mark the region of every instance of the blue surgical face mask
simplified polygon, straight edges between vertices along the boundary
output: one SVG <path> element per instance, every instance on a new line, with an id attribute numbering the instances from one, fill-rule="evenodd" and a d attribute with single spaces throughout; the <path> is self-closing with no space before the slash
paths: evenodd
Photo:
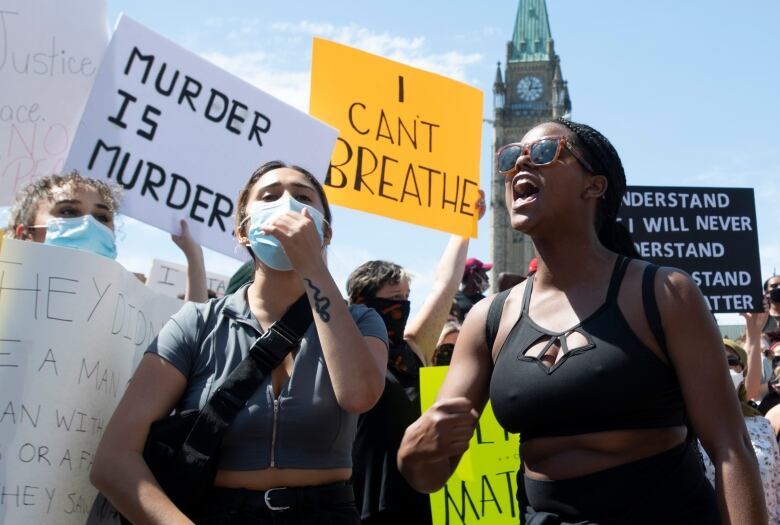
<path id="1" fill-rule="evenodd" d="M 320 211 L 310 206 L 303 204 L 285 193 L 282 197 L 274 201 L 256 201 L 250 205 L 248 210 L 249 218 L 248 239 L 253 253 L 263 264 L 275 270 L 286 271 L 292 270 L 292 265 L 278 240 L 273 236 L 262 232 L 261 227 L 289 211 L 300 213 L 307 208 L 322 241 L 324 237 L 323 229 L 324 217 Z"/>
<path id="2" fill-rule="evenodd" d="M 80 217 L 70 218 L 52 218 L 47 221 L 47 231 L 44 244 L 72 248 L 98 254 L 111 259 L 116 259 L 117 253 L 114 232 L 91 215 L 85 215 Z"/>

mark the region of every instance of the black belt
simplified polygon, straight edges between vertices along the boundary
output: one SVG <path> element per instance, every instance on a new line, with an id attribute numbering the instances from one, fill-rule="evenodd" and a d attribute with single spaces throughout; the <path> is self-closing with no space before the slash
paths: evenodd
<path id="1" fill-rule="evenodd" d="M 263 491 L 217 487 L 213 487 L 207 496 L 207 506 L 215 506 L 227 509 L 240 510 L 253 512 L 258 511 L 283 511 L 295 508 L 321 508 L 351 503 L 355 501 L 352 485 L 346 481 L 327 485 L 299 487 L 285 487 L 273 488 Z"/>

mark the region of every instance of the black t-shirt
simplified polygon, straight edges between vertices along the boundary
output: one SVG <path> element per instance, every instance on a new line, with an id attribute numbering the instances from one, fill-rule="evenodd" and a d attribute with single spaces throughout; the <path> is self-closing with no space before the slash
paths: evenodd
<path id="1" fill-rule="evenodd" d="M 402 525 L 432 524 L 429 497 L 412 489 L 398 471 L 396 458 L 405 429 L 420 416 L 419 368 L 423 365 L 407 343 L 391 348 L 384 391 L 376 405 L 359 417 L 356 437 L 353 449 L 353 480 L 357 506 L 363 520 L 384 511 L 392 512 L 394 517 L 403 519 Z"/>

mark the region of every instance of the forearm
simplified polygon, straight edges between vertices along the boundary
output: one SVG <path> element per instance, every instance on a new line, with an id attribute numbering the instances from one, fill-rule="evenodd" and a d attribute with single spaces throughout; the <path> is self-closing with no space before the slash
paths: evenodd
<path id="1" fill-rule="evenodd" d="M 187 263 L 187 276 L 185 294 L 185 301 L 202 302 L 206 302 L 208 299 L 207 279 L 203 254 L 201 246 L 197 247 L 185 252 Z"/>
<path id="2" fill-rule="evenodd" d="M 451 235 L 448 243 L 441 257 L 435 273 L 435 281 L 447 289 L 451 289 L 454 294 L 463 277 L 465 263 L 469 245 L 469 239 L 455 235 Z"/>
<path id="3" fill-rule="evenodd" d="M 138 524 L 161 525 L 168 524 L 183 525 L 193 523 L 168 499 L 139 453 L 133 451 L 119 452 L 113 450 L 110 454 L 111 460 L 108 465 L 97 455 L 90 477 L 91 481 L 131 523 Z"/>
<path id="4" fill-rule="evenodd" d="M 467 238 L 452 235 L 443 253 L 436 271 L 436 276 L 430 293 L 417 314 L 409 323 L 404 336 L 414 342 L 415 346 L 423 355 L 425 363 L 429 364 L 444 323 L 450 310 L 454 296 L 462 279 L 469 242 Z"/>
<path id="5" fill-rule="evenodd" d="M 350 412 L 362 412 L 370 408 L 379 398 L 384 386 L 384 372 L 369 348 L 364 337 L 359 330 L 329 271 L 323 266 L 307 271 L 302 277 L 313 312 L 314 321 L 333 388 L 340 406 Z M 383 366 L 386 361 L 386 357 L 381 361 Z"/>
<path id="6" fill-rule="evenodd" d="M 713 461 L 716 469 L 715 487 L 721 514 L 724 523 L 731 524 L 765 524 L 768 519 L 762 483 L 752 448 L 749 441 L 741 446 L 728 452 L 723 459 Z"/>
<path id="7" fill-rule="evenodd" d="M 745 342 L 745 347 L 748 357 L 747 367 L 745 379 L 745 388 L 748 399 L 760 399 L 762 395 L 761 381 L 762 377 L 762 357 L 760 343 L 760 333 L 754 333 L 754 331 L 748 331 Z"/>
<path id="8" fill-rule="evenodd" d="M 454 471 L 456 464 L 448 458 L 443 458 L 433 461 L 422 461 L 410 454 L 410 447 L 402 444 L 397 457 L 397 466 L 402 475 L 413 489 L 419 492 L 426 493 L 432 493 L 442 488 Z"/>

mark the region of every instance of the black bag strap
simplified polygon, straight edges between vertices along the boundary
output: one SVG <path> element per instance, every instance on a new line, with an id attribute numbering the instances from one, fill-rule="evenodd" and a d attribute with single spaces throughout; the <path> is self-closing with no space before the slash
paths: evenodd
<path id="1" fill-rule="evenodd" d="M 311 309 L 305 292 L 287 311 L 282 318 L 273 324 L 255 342 L 246 356 L 212 395 L 200 412 L 197 419 L 183 445 L 180 454 L 192 458 L 203 458 L 212 456 L 219 447 L 223 434 L 232 423 L 240 410 L 270 372 L 279 365 L 289 352 L 298 346 L 304 334 L 313 321 Z"/>
<path id="2" fill-rule="evenodd" d="M 489 308 L 485 325 L 485 337 L 488 348 L 491 352 L 497 335 L 505 301 L 512 289 L 512 287 L 497 294 L 494 298 Z"/>
<path id="3" fill-rule="evenodd" d="M 655 288 L 655 276 L 660 266 L 649 264 L 644 269 L 642 281 L 642 297 L 645 314 L 650 328 L 663 352 L 668 356 L 665 336 L 656 299 Z"/>

